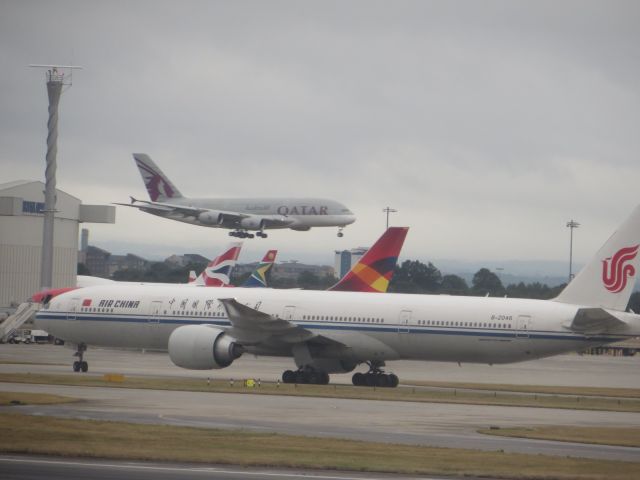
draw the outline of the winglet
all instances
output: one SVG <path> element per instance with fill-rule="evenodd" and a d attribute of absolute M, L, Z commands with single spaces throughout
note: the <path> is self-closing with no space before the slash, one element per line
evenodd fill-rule
<path fill-rule="evenodd" d="M 400 252 L 409 229 L 409 227 L 389 227 L 376 242 L 339 282 L 328 289 L 334 291 L 381 292 L 386 292 L 394 271 Z"/>

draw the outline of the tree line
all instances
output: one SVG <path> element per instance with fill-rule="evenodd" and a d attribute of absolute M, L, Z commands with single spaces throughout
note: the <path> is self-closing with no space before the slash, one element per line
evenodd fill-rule
<path fill-rule="evenodd" d="M 539 282 L 527 283 L 522 282 L 504 285 L 498 275 L 486 268 L 479 269 L 473 276 L 470 286 L 463 277 L 452 274 L 443 275 L 437 267 L 430 262 L 426 263 L 415 260 L 407 260 L 396 266 L 388 291 L 397 293 L 459 295 L 470 296 L 481 296 L 544 299 L 553 298 L 564 288 L 565 284 L 552 287 Z M 154 262 L 144 269 L 117 270 L 111 278 L 118 281 L 129 281 L 171 283 L 185 283 L 191 270 L 201 272 L 207 265 L 194 262 L 183 267 L 175 266 L 162 262 Z M 324 290 L 337 282 L 333 276 L 320 276 L 308 271 L 303 271 L 295 278 L 287 278 L 273 277 L 269 279 L 269 285 L 274 288 L 299 288 L 317 290 Z M 232 274 L 231 279 L 233 284 L 241 285 L 250 274 L 248 273 L 238 275 Z M 631 303 L 638 308 L 633 311 L 640 311 L 640 295 L 633 294 Z M 78 274 L 91 275 L 83 264 L 78 264 Z"/>

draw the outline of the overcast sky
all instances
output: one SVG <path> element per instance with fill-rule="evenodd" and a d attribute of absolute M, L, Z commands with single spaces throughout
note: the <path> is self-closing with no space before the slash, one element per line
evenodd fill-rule
<path fill-rule="evenodd" d="M 205 1 L 0 1 L 0 56 L 4 69 L 0 82 L 0 181 L 44 178 L 47 108 L 44 72 L 26 68 L 29 63 L 74 63 L 85 68 L 73 74 L 73 86 L 61 97 L 58 154 L 58 187 L 90 204 L 127 201 L 129 196 L 147 197 L 130 153 L 147 152 L 186 196 L 322 196 L 346 203 L 359 219 L 338 239 L 334 228 L 308 232 L 274 231 L 267 240 L 247 240 L 241 260 L 252 261 L 268 248 L 279 248 L 282 258 L 332 262 L 332 250 L 371 244 L 384 231 L 384 206 L 396 208 L 391 224 L 411 226 L 402 257 L 426 260 L 455 259 L 493 262 L 512 260 L 566 260 L 570 235 L 564 223 L 573 218 L 582 224 L 575 236 L 574 251 L 578 263 L 588 259 L 640 201 L 640 3 L 633 1 Z M 195 251 L 213 257 L 230 239 L 227 232 L 170 221 L 118 206 L 116 225 L 90 225 L 91 243 L 122 254 L 128 251 L 146 256 Z"/>

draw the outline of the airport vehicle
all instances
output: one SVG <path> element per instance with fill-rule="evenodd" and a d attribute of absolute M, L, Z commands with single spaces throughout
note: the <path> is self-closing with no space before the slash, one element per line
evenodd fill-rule
<path fill-rule="evenodd" d="M 290 229 L 300 231 L 307 231 L 314 227 L 339 227 L 338 236 L 343 236 L 342 229 L 356 220 L 355 216 L 345 205 L 333 200 L 321 198 L 194 198 L 184 197 L 169 179 L 152 160 L 147 154 L 137 153 L 133 155 L 149 195 L 150 201 L 131 198 L 131 203 L 115 203 L 119 205 L 137 208 L 141 211 L 173 220 L 208 227 L 230 229 L 229 235 L 240 238 L 268 237 L 264 230 L 271 229 Z"/>
<path fill-rule="evenodd" d="M 625 311 L 638 270 L 640 241 L 640 210 L 639 206 L 559 296 L 552 300 L 349 292 L 259 289 L 179 288 L 168 286 L 99 286 L 63 293 L 38 312 L 35 325 L 77 346 L 80 360 L 87 345 L 167 349 L 173 363 L 186 369 L 216 369 L 228 367 L 243 353 L 293 357 L 298 369 L 283 372 L 283 382 L 328 383 L 330 373 L 349 372 L 365 362 L 369 368 L 367 372 L 353 374 L 354 385 L 396 386 L 399 377 L 382 372 L 386 361 L 400 359 L 484 363 L 509 363 L 544 357 L 605 344 L 640 335 L 640 316 Z"/>

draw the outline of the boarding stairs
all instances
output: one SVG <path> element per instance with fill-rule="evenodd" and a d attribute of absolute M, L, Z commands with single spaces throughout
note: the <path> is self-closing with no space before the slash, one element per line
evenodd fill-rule
<path fill-rule="evenodd" d="M 29 302 L 24 302 L 18 306 L 15 312 L 0 324 L 0 341 L 2 342 L 7 341 L 12 334 L 18 329 L 38 311 L 41 304 Z"/>

